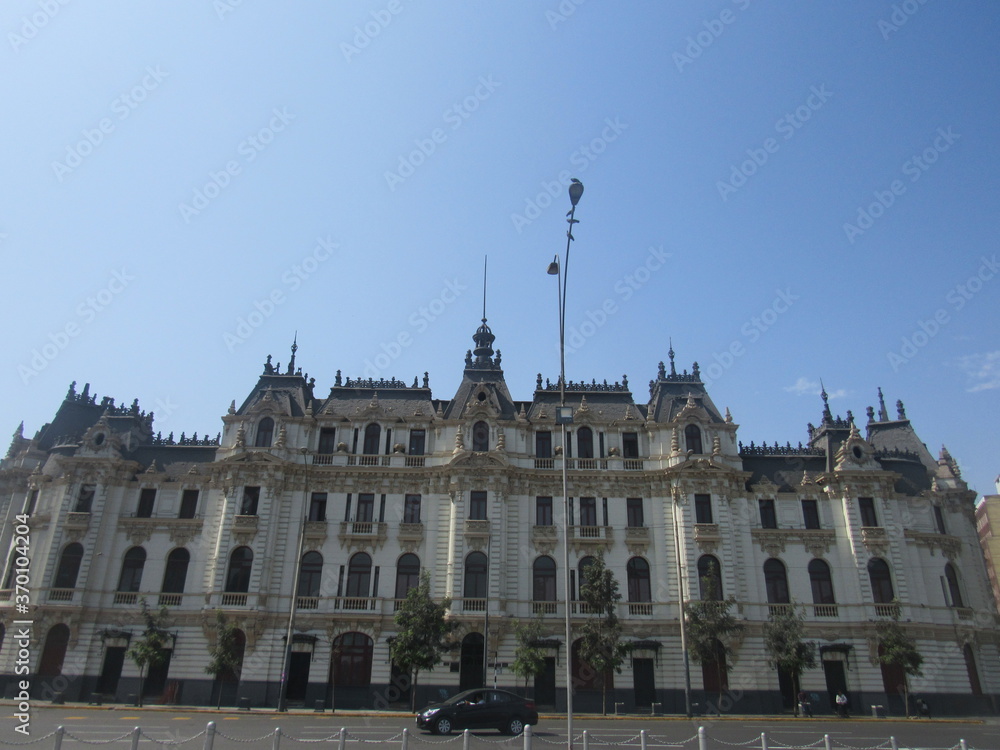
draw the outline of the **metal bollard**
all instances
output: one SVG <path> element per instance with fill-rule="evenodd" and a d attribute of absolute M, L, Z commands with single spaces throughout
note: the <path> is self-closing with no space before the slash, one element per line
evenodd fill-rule
<path fill-rule="evenodd" d="M 275 727 L 273 740 L 272 743 L 272 750 L 279 750 L 281 732 L 280 727 Z"/>
<path fill-rule="evenodd" d="M 525 725 L 523 733 L 523 750 L 531 750 L 532 746 L 532 737 L 533 733 L 532 730 L 531 725 Z"/>
<path fill-rule="evenodd" d="M 136 726 L 132 732 L 131 746 L 131 750 L 138 750 L 139 741 L 141 733 L 140 727 Z"/>
<path fill-rule="evenodd" d="M 589 750 L 589 735 L 587 730 L 584 730 L 582 734 L 583 744 L 583 750 Z M 571 747 L 572 742 L 571 737 L 569 741 Z"/>
<path fill-rule="evenodd" d="M 897 742 L 895 736 L 890 736 L 891 750 L 899 750 Z"/>
<path fill-rule="evenodd" d="M 707 750 L 707 739 L 705 729 L 703 726 L 699 726 L 698 731 L 698 742 L 699 750 Z"/>
<path fill-rule="evenodd" d="M 214 738 L 216 727 L 215 722 L 209 722 L 206 727 L 206 733 L 203 750 L 213 750 Z"/>
<path fill-rule="evenodd" d="M 469 750 L 470 735 L 470 731 L 466 728 L 463 732 L 463 750 Z"/>
<path fill-rule="evenodd" d="M 762 732 L 760 737 L 761 743 L 761 750 L 768 750 L 767 737 L 766 732 Z"/>
<path fill-rule="evenodd" d="M 641 750 L 647 750 L 647 735 L 646 730 L 640 730 L 640 744 Z"/>
<path fill-rule="evenodd" d="M 346 736 L 347 732 L 346 728 L 342 727 L 339 733 L 339 744 L 338 746 L 339 750 L 345 750 L 346 740 Z"/>
<path fill-rule="evenodd" d="M 61 747 L 65 730 L 64 726 L 60 725 L 55 731 L 55 740 L 53 750 L 61 750 Z"/>
<path fill-rule="evenodd" d="M 824 750 L 832 750 L 830 738 L 828 734 L 824 734 Z"/>
<path fill-rule="evenodd" d="M 403 728 L 402 733 L 401 750 L 408 750 L 409 733 L 408 728 Z"/>

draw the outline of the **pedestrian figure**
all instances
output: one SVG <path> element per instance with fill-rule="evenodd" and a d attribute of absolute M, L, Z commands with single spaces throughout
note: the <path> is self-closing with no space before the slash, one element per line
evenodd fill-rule
<path fill-rule="evenodd" d="M 798 695 L 798 703 L 800 712 L 800 716 L 807 717 L 812 717 L 810 697 L 808 693 L 804 691 L 800 691 Z"/>
<path fill-rule="evenodd" d="M 836 703 L 838 707 L 839 714 L 841 718 L 848 718 L 847 708 L 848 702 L 846 694 L 842 691 L 836 695 Z"/>
<path fill-rule="evenodd" d="M 919 698 L 916 700 L 919 716 L 929 719 L 931 718 L 929 705 L 923 699 Z"/>

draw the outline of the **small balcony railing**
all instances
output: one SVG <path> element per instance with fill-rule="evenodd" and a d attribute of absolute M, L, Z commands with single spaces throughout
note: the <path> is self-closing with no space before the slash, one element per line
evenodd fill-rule
<path fill-rule="evenodd" d="M 224 607 L 242 607 L 247 605 L 248 599 L 248 593 L 223 593 L 220 598 L 220 605 Z"/>
<path fill-rule="evenodd" d="M 161 593 L 158 597 L 158 606 L 180 606 L 182 602 L 183 594 L 179 593 Z"/>
<path fill-rule="evenodd" d="M 900 608 L 898 604 L 894 603 L 877 603 L 874 605 L 876 617 L 881 617 L 896 618 L 900 616 Z"/>
<path fill-rule="evenodd" d="M 309 596 L 298 596 L 296 599 L 296 608 L 302 610 L 314 610 L 319 608 L 319 597 Z"/>
<path fill-rule="evenodd" d="M 368 597 L 341 597 L 336 600 L 336 608 L 341 610 L 354 611 L 374 611 L 376 608 L 376 599 Z"/>
<path fill-rule="evenodd" d="M 115 593 L 113 604 L 120 605 L 135 605 L 138 600 L 138 594 L 134 592 L 119 592 L 121 591 Z"/>
<path fill-rule="evenodd" d="M 539 458 L 535 457 L 534 460 L 534 468 L 539 469 L 553 469 L 556 467 L 554 465 L 555 459 L 551 458 Z"/>
<path fill-rule="evenodd" d="M 72 602 L 75 590 L 76 589 L 59 589 L 50 589 L 48 596 L 48 601 L 53 602 Z"/>
<path fill-rule="evenodd" d="M 628 611 L 630 616 L 650 616 L 653 614 L 652 610 L 653 606 L 651 602 L 628 602 Z"/>
<path fill-rule="evenodd" d="M 405 467 L 410 468 L 420 468 L 425 466 L 425 456 L 405 456 Z"/>
<path fill-rule="evenodd" d="M 485 612 L 486 610 L 487 600 L 484 598 L 464 598 L 462 608 L 464 612 Z"/>
<path fill-rule="evenodd" d="M 532 615 L 553 615 L 557 614 L 557 602 L 553 601 L 532 601 Z"/>
<path fill-rule="evenodd" d="M 836 604 L 815 604 L 813 607 L 813 613 L 816 618 L 838 618 L 838 608 Z"/>

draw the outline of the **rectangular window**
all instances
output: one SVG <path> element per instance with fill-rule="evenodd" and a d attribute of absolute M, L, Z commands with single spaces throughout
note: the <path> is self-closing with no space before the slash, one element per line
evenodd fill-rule
<path fill-rule="evenodd" d="M 628 459 L 639 457 L 638 441 L 638 437 L 637 433 L 632 432 L 622 433 L 622 457 Z"/>
<path fill-rule="evenodd" d="M 424 455 L 425 451 L 425 430 L 421 429 L 411 429 L 409 433 L 409 455 L 414 456 Z"/>
<path fill-rule="evenodd" d="M 385 522 L 385 514 L 386 496 L 385 494 L 381 494 L 380 498 L 379 515 L 378 519 L 380 523 Z"/>
<path fill-rule="evenodd" d="M 240 515 L 257 515 L 258 505 L 260 493 L 260 486 L 247 486 L 244 489 L 240 511 Z"/>
<path fill-rule="evenodd" d="M 869 497 L 863 497 L 858 499 L 858 503 L 861 517 L 861 525 L 864 527 L 875 527 L 879 526 L 875 508 L 874 499 Z"/>
<path fill-rule="evenodd" d="M 321 428 L 319 437 L 318 454 L 334 454 L 336 447 L 336 432 L 335 428 Z"/>
<path fill-rule="evenodd" d="M 777 520 L 775 508 L 775 501 L 772 499 L 759 499 L 759 507 L 761 527 L 767 529 L 777 529 Z"/>
<path fill-rule="evenodd" d="M 553 508 L 552 497 L 536 497 L 536 514 L 535 525 L 540 526 L 553 526 Z"/>
<path fill-rule="evenodd" d="M 74 511 L 88 513 L 90 512 L 96 491 L 96 485 L 90 484 L 81 485 Z"/>
<path fill-rule="evenodd" d="M 310 498 L 310 502 L 308 520 L 314 522 L 326 522 L 327 493 L 323 492 L 313 492 Z"/>
<path fill-rule="evenodd" d="M 355 517 L 355 522 L 372 522 L 374 519 L 374 493 L 360 493 L 358 496 L 357 509 Z"/>
<path fill-rule="evenodd" d="M 185 489 L 182 493 L 181 503 L 178 518 L 192 519 L 196 517 L 197 507 L 200 492 L 198 489 Z"/>
<path fill-rule="evenodd" d="M 470 501 L 469 518 L 472 520 L 487 520 L 487 491 L 472 491 L 470 494 Z"/>
<path fill-rule="evenodd" d="M 39 490 L 32 490 L 29 494 L 25 503 L 23 513 L 26 515 L 32 515 L 36 506 L 39 493 Z"/>
<path fill-rule="evenodd" d="M 552 458 L 552 436 L 550 431 L 541 431 L 535 433 L 536 452 L 535 454 L 537 458 Z"/>
<path fill-rule="evenodd" d="M 597 526 L 597 511 L 596 498 L 590 497 L 582 497 L 580 500 L 580 526 Z"/>
<path fill-rule="evenodd" d="M 713 523 L 713 519 L 711 499 L 711 495 L 707 494 L 695 494 L 695 501 L 696 523 L 703 524 L 709 524 Z"/>
<path fill-rule="evenodd" d="M 627 498 L 626 502 L 627 512 L 627 525 L 634 528 L 643 527 L 644 523 L 643 503 L 642 498 Z"/>
<path fill-rule="evenodd" d="M 947 534 L 942 509 L 940 506 L 933 506 L 933 510 L 937 531 L 941 534 Z"/>
<path fill-rule="evenodd" d="M 813 499 L 805 499 L 801 501 L 804 523 L 806 529 L 821 529 L 817 500 Z"/>
<path fill-rule="evenodd" d="M 417 494 L 406 494 L 404 501 L 404 510 L 403 523 L 421 523 L 421 495 Z"/>
<path fill-rule="evenodd" d="M 141 488 L 140 495 L 137 506 L 136 517 L 143 518 L 151 518 L 152 516 L 156 494 L 156 488 Z"/>

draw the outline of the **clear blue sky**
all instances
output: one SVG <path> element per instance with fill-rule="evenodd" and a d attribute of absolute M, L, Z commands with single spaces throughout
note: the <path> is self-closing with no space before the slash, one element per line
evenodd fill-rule
<path fill-rule="evenodd" d="M 934 455 L 946 443 L 976 490 L 989 493 L 1000 470 L 997 429 L 1000 366 L 998 245 L 1000 8 L 984 0 L 806 3 L 747 0 L 700 2 L 352 2 L 226 0 L 155 4 L 6 0 L 0 13 L 0 95 L 4 101 L 0 233 L 7 304 L 0 386 L 6 395 L 0 428 L 12 432 L 22 419 L 29 436 L 51 418 L 71 382 L 157 412 L 157 429 L 216 434 L 230 401 L 244 399 L 269 352 L 284 365 L 296 330 L 299 362 L 324 394 L 336 375 L 412 378 L 428 370 L 435 397 L 452 397 L 481 314 L 483 257 L 489 255 L 488 314 L 514 398 L 530 399 L 537 371 L 554 380 L 558 372 L 556 291 L 545 265 L 565 245 L 568 176 L 585 182 L 569 275 L 567 376 L 612 381 L 627 373 L 640 404 L 672 337 L 679 368 L 698 360 L 719 408 L 730 407 L 744 443 L 806 440 L 806 423 L 820 419 L 819 379 L 823 378 L 835 413 L 852 410 L 861 425 L 881 385 L 893 415 L 897 398 Z"/>

